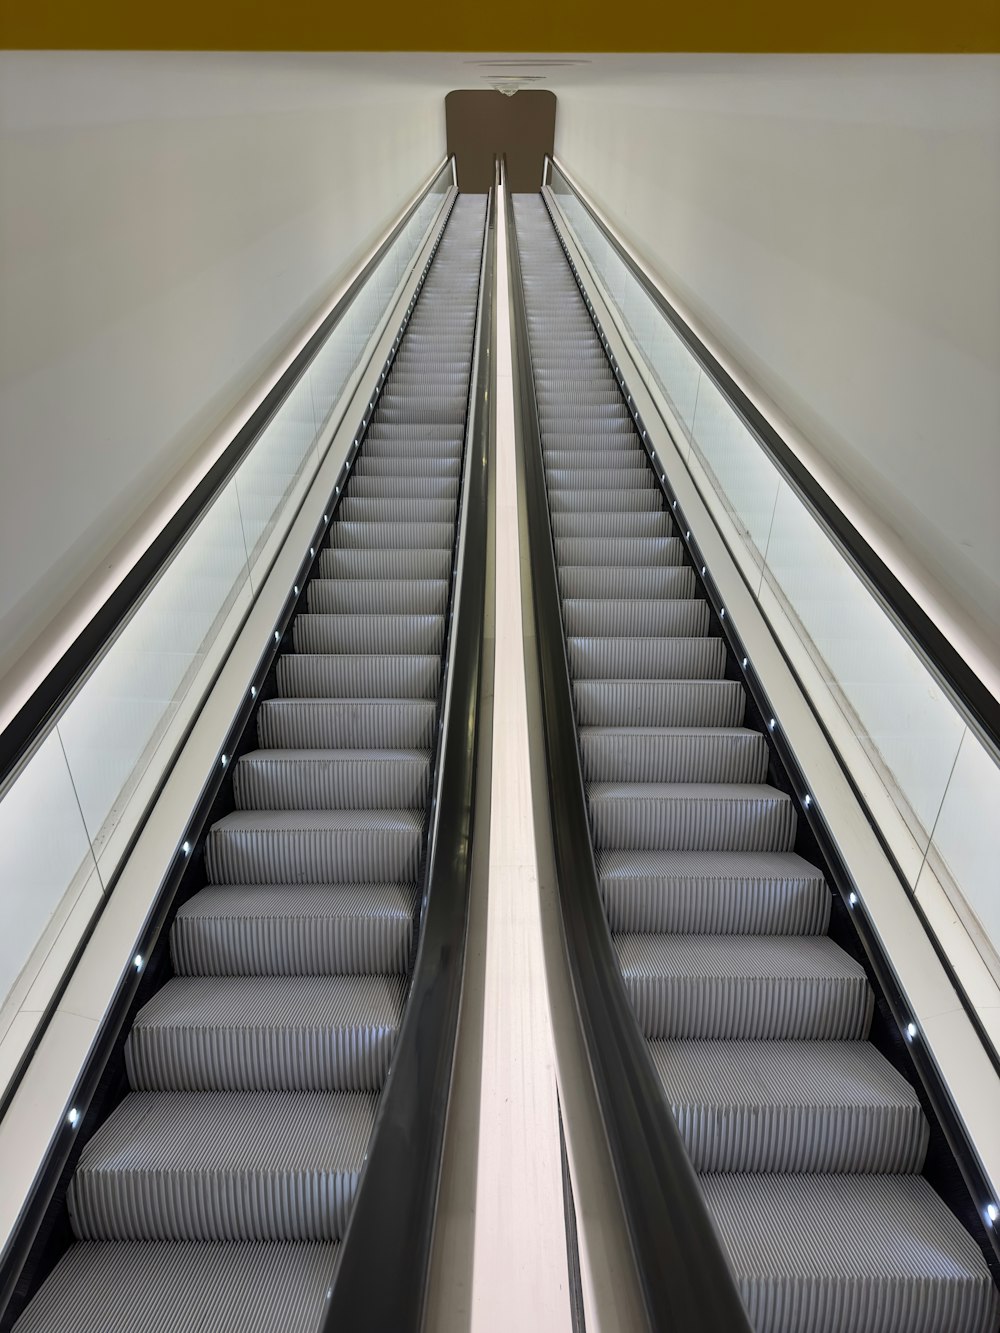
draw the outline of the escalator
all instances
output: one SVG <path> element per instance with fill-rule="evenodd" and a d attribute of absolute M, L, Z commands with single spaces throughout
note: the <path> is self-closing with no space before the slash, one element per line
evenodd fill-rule
<path fill-rule="evenodd" d="M 925 1176 L 931 1132 L 917 1090 L 871 1040 L 875 998 L 863 963 L 830 937 L 832 896 L 822 871 L 795 849 L 803 844 L 796 801 L 775 779 L 776 757 L 764 728 L 748 724 L 744 684 L 727 661 L 727 648 L 540 196 L 513 197 L 523 304 L 550 535 L 594 861 L 614 956 L 660 1086 L 662 1106 L 670 1108 L 754 1329 L 769 1333 L 996 1333 L 1000 1307 L 983 1251 Z"/>
<path fill-rule="evenodd" d="M 440 737 L 468 411 L 487 207 L 483 196 L 457 199 L 345 486 L 293 624 L 290 648 L 277 659 L 274 692 L 255 711 L 257 748 L 244 748 L 230 770 L 233 809 L 210 828 L 204 849 L 205 885 L 179 907 L 169 930 L 170 976 L 136 1014 L 125 1044 L 126 1093 L 83 1146 L 65 1198 L 73 1238 L 14 1325 L 19 1333 L 65 1330 L 316 1330 L 321 1327 L 405 1012 L 426 912 L 428 838 Z"/>

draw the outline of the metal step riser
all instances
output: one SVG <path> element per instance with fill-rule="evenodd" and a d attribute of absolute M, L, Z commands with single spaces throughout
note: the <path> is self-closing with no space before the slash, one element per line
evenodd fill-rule
<path fill-rule="evenodd" d="M 418 615 L 444 615 L 447 609 L 449 585 L 447 580 L 402 579 L 393 581 L 312 579 L 307 588 L 307 610 L 313 614 L 342 614 L 365 615 L 399 614 Z"/>
<path fill-rule="evenodd" d="M 171 960 L 178 976 L 262 976 L 403 974 L 407 968 L 413 941 L 413 924 L 410 918 L 381 918 L 376 916 L 278 915 L 269 918 L 240 916 L 234 911 L 233 916 L 176 921 L 170 936 Z"/>
<path fill-rule="evenodd" d="M 453 499 L 429 499 L 417 497 L 404 498 L 382 497 L 356 497 L 352 494 L 343 499 L 338 517 L 342 522 L 377 522 L 381 523 L 422 522 L 446 522 L 454 525 L 457 511 L 457 501 Z"/>
<path fill-rule="evenodd" d="M 683 544 L 678 538 L 600 539 L 556 538 L 554 545 L 559 566 L 620 566 L 630 568 L 638 566 L 678 566 L 683 564 L 685 556 Z"/>
<path fill-rule="evenodd" d="M 415 616 L 387 615 L 368 616 L 343 614 L 338 615 L 302 614 L 296 617 L 293 627 L 293 643 L 296 653 L 357 655 L 361 654 L 414 655 L 438 655 L 442 651 L 445 628 L 444 616 L 438 615 Z"/>
<path fill-rule="evenodd" d="M 261 747 L 269 749 L 334 748 L 361 749 L 431 749 L 435 741 L 437 726 L 437 704 L 431 701 L 381 700 L 373 702 L 343 701 L 269 700 L 263 704 L 258 715 L 258 736 Z"/>
<path fill-rule="evenodd" d="M 709 627 L 710 620 L 708 603 L 701 599 L 665 599 L 654 603 L 598 599 L 564 599 L 563 604 L 564 633 L 572 638 L 677 637 L 693 638 L 703 636 Z"/>
<path fill-rule="evenodd" d="M 393 548 L 442 549 L 450 552 L 454 544 L 454 524 L 446 522 L 406 523 L 400 522 L 388 523 L 372 521 L 355 522 L 341 521 L 333 524 L 330 533 L 330 544 L 333 549 L 369 549 L 384 550 Z"/>
<path fill-rule="evenodd" d="M 684 799 L 641 797 L 614 799 L 594 795 L 591 789 L 589 808 L 595 846 L 601 849 L 659 849 L 670 850 L 782 852 L 791 850 L 795 842 L 797 816 L 792 802 L 766 799 Z"/>
<path fill-rule="evenodd" d="M 241 759 L 234 774 L 234 798 L 237 809 L 279 811 L 357 809 L 423 809 L 429 798 L 431 771 L 429 755 L 423 759 L 363 758 L 353 753 L 350 759 L 255 760 L 252 755 Z"/>
<path fill-rule="evenodd" d="M 457 500 L 460 484 L 460 478 L 419 478 L 411 477 L 395 478 L 371 476 L 356 476 L 349 481 L 347 493 L 351 498 L 404 498 L 408 497 L 428 499 Z"/>
<path fill-rule="evenodd" d="M 206 1191 L 202 1181 L 181 1170 L 133 1175 L 120 1183 L 73 1179 L 68 1200 L 75 1235 L 83 1241 L 266 1241 L 275 1242 L 340 1240 L 345 1232 L 361 1171 L 318 1170 L 235 1175 L 212 1181 L 214 1188 Z"/>
<path fill-rule="evenodd" d="M 322 883 L 341 884 L 359 882 L 414 881 L 418 878 L 422 857 L 422 836 L 408 831 L 390 832 L 375 827 L 371 830 L 306 830 L 244 832 L 237 836 L 214 830 L 209 833 L 206 848 L 206 864 L 209 881 L 214 884 Z"/>
<path fill-rule="evenodd" d="M 552 513 L 552 531 L 555 538 L 620 538 L 669 537 L 673 535 L 673 522 L 666 513 L 650 510 L 639 512 L 632 511 L 619 513 L 604 511 L 578 512 L 574 513 L 558 511 Z"/>
<path fill-rule="evenodd" d="M 606 737 L 583 734 L 580 739 L 584 775 L 586 782 L 699 783 L 762 783 L 766 777 L 768 757 L 767 745 L 762 736 L 753 734 L 734 738 L 707 733 L 703 736 L 674 738 L 655 736 Z"/>
<path fill-rule="evenodd" d="M 288 699 L 372 699 L 437 701 L 442 670 L 440 657 L 436 655 L 396 656 L 363 654 L 351 656 L 289 654 L 278 658 L 277 681 L 279 693 Z"/>
<path fill-rule="evenodd" d="M 687 681 L 721 679 L 725 666 L 725 645 L 721 639 L 691 638 L 661 639 L 603 639 L 571 637 L 566 641 L 570 668 L 573 678 L 591 680 L 666 680 Z"/>
<path fill-rule="evenodd" d="M 126 1045 L 125 1056 L 130 1085 L 137 1091 L 175 1090 L 182 1091 L 309 1091 L 344 1092 L 377 1091 L 385 1081 L 397 1031 L 372 1028 L 248 1028 L 222 1027 L 196 1030 L 181 1026 L 149 1033 L 134 1028 Z"/>
<path fill-rule="evenodd" d="M 760 977 L 683 977 L 636 978 L 626 975 L 625 984 L 642 1031 L 646 1037 L 673 1040 L 798 1040 L 821 1041 L 863 1040 L 868 1036 L 873 1008 L 872 994 L 864 979 Z"/>
<path fill-rule="evenodd" d="M 643 681 L 576 679 L 573 688 L 578 724 L 582 726 L 672 727 L 679 726 L 738 726 L 743 721 L 746 699 L 741 683 L 728 681 Z"/>
<path fill-rule="evenodd" d="M 559 572 L 560 591 L 564 598 L 603 598 L 636 599 L 684 598 L 694 595 L 696 584 L 693 568 L 677 565 L 672 567 L 644 568 L 577 566 L 563 566 Z"/>
<path fill-rule="evenodd" d="M 804 884 L 793 881 L 766 881 L 722 882 L 714 879 L 603 878 L 599 886 L 608 922 L 613 933 L 727 934 L 738 935 L 758 934 L 799 936 L 825 934 L 830 924 L 831 896 L 825 885 Z"/>
<path fill-rule="evenodd" d="M 657 491 L 646 489 L 631 489 L 605 490 L 595 487 L 588 489 L 553 489 L 549 491 L 549 506 L 552 514 L 583 515 L 595 515 L 611 513 L 632 514 L 642 513 L 659 515 L 664 513 L 662 498 Z"/>
<path fill-rule="evenodd" d="M 921 1169 L 926 1152 L 928 1129 L 919 1108 L 837 1106 L 817 1108 L 791 1105 L 693 1106 L 673 1104 L 672 1110 L 693 1167 L 700 1172 L 808 1173 L 912 1173 Z"/>
<path fill-rule="evenodd" d="M 386 549 L 336 549 L 326 548 L 319 553 L 319 575 L 325 579 L 377 580 L 394 579 L 449 579 L 451 574 L 452 552 L 445 550 Z"/>

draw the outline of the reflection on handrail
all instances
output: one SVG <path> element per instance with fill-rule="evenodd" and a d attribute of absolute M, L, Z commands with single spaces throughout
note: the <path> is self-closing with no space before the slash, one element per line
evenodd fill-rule
<path fill-rule="evenodd" d="M 995 871 L 1000 859 L 1000 705 L 659 290 L 554 160 L 544 195 L 558 231 L 571 235 L 626 340 L 678 450 L 771 629 L 797 676 L 937 942 L 939 951 L 960 990 L 974 967 L 978 995 L 1000 985 L 1000 902 Z M 967 1003 L 982 1033 L 1000 1050 L 1000 1012 L 995 1005 Z M 956 912 L 964 928 L 963 963 L 954 960 Z"/>

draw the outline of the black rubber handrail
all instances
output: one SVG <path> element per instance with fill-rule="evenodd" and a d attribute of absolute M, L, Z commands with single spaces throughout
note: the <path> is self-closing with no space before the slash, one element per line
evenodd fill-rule
<path fill-rule="evenodd" d="M 445 162 L 353 280 L 339 300 L 203 478 L 196 485 L 0 734 L 0 791 L 50 727 L 113 638 L 225 486 L 384 257 L 438 181 Z"/>
<path fill-rule="evenodd" d="M 417 1333 L 423 1324 L 462 990 L 469 903 L 486 571 L 488 464 L 492 410 L 495 219 L 495 188 L 488 201 L 468 414 L 467 471 L 460 595 L 453 603 L 446 654 L 450 657 L 450 697 L 433 789 L 439 794 L 431 813 L 418 950 L 403 1021 L 379 1107 L 362 1177 L 338 1260 L 323 1324 L 324 1333 L 363 1328 L 368 1333 Z"/>
<path fill-rule="evenodd" d="M 817 479 L 707 347 L 646 272 L 626 250 L 567 177 L 557 161 L 546 156 L 546 160 L 561 176 L 577 201 L 646 294 L 677 333 L 767 455 L 895 623 L 960 710 L 967 721 L 1000 759 L 1000 701 L 830 496 Z"/>
<path fill-rule="evenodd" d="M 564 939 L 580 1023 L 650 1329 L 692 1333 L 750 1333 L 750 1325 L 688 1156 L 650 1061 L 623 983 L 600 898 L 578 747 L 545 482 L 532 361 L 510 191 L 505 191 L 518 436 L 525 463 L 526 495 L 536 635 L 547 756 L 549 804 Z"/>

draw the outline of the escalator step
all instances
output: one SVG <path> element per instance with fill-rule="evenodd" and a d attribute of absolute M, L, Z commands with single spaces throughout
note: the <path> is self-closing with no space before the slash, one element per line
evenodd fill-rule
<path fill-rule="evenodd" d="M 603 490 L 596 486 L 592 488 L 570 488 L 554 489 L 550 491 L 550 506 L 552 513 L 568 513 L 572 514 L 620 512 L 629 514 L 643 512 L 660 514 L 664 512 L 659 492 L 648 488 L 639 490 L 623 488 L 611 490 Z"/>
<path fill-rule="evenodd" d="M 441 654 L 446 624 L 442 615 L 362 614 L 321 614 L 301 613 L 295 617 L 293 628 L 293 642 L 296 653 L 313 654 Z"/>
<path fill-rule="evenodd" d="M 741 683 L 729 680 L 662 680 L 596 679 L 576 678 L 572 686 L 578 721 L 581 726 L 739 726 L 743 720 L 746 696 Z"/>
<path fill-rule="evenodd" d="M 693 1165 L 701 1172 L 913 1173 L 922 1170 L 930 1131 L 913 1087 L 870 1043 L 861 1041 L 652 1041 L 648 1046 Z"/>
<path fill-rule="evenodd" d="M 402 1013 L 405 978 L 398 976 L 172 977 L 139 1012 L 125 1047 L 130 1084 L 135 1090 L 195 1090 L 376 1091 L 384 1081 Z"/>
<path fill-rule="evenodd" d="M 769 755 L 766 742 L 760 733 L 744 728 L 581 728 L 579 734 L 584 776 L 587 783 L 726 783 L 751 784 L 764 782 Z"/>
<path fill-rule="evenodd" d="M 190 1333 L 196 1329 L 214 1333 L 271 1333 L 279 1327 L 287 1333 L 314 1333 L 320 1326 L 338 1248 L 337 1243 L 303 1243 L 82 1242 L 70 1247 L 16 1326 L 17 1333 L 49 1333 L 69 1327 L 64 1318 L 71 1309 L 73 1333 L 110 1333 L 111 1329 L 139 1333 Z"/>
<path fill-rule="evenodd" d="M 821 872 L 794 853 L 702 852 L 620 850 L 597 852 L 596 861 L 603 900 L 611 931 L 639 933 L 804 935 L 825 933 L 829 924 L 832 899 Z"/>
<path fill-rule="evenodd" d="M 625 566 L 630 568 L 638 566 L 682 565 L 684 558 L 684 543 L 678 538 L 653 537 L 649 538 L 617 538 L 595 539 L 555 538 L 557 560 L 560 565 L 601 566 Z"/>
<path fill-rule="evenodd" d="M 382 549 L 326 548 L 319 553 L 319 575 L 325 579 L 449 579 L 451 574 L 452 552 L 446 549 L 420 549 L 391 547 Z"/>
<path fill-rule="evenodd" d="M 596 848 L 788 852 L 794 844 L 797 822 L 795 805 L 786 793 L 762 784 L 668 783 L 593 783 L 588 786 L 588 802 Z"/>
<path fill-rule="evenodd" d="M 411 810 L 381 811 L 277 812 L 242 812 L 226 816 L 211 827 L 206 844 L 206 863 L 210 883 L 303 883 L 406 882 L 418 879 L 423 841 L 423 812 Z"/>
<path fill-rule="evenodd" d="M 628 511 L 619 512 L 602 509 L 579 512 L 554 511 L 552 515 L 552 529 L 554 537 L 604 538 L 670 537 L 673 532 L 673 522 L 669 515 L 662 510 Z"/>
<path fill-rule="evenodd" d="M 795 937 L 784 936 L 624 935 L 614 937 L 614 945 L 642 1032 L 648 1037 L 680 1039 L 805 1040 L 858 1040 L 867 1036 L 873 1009 L 873 999 L 863 967 L 825 936 Z"/>
<path fill-rule="evenodd" d="M 430 750 L 434 742 L 437 722 L 437 703 L 430 699 L 328 699 L 290 698 L 265 700 L 258 713 L 258 735 L 262 748 L 273 749 L 291 748 L 414 749 Z"/>
<path fill-rule="evenodd" d="M 662 499 L 652 474 L 643 460 L 630 467 L 623 463 L 613 468 L 568 469 L 546 468 L 546 476 L 550 491 L 561 491 L 575 492 L 596 489 L 604 493 L 653 491 L 656 496 L 658 505 L 662 507 Z"/>
<path fill-rule="evenodd" d="M 119 1105 L 84 1148 L 68 1194 L 70 1216 L 76 1237 L 87 1240 L 232 1241 L 328 1241 L 342 1238 L 374 1119 L 376 1096 L 372 1093 L 208 1092 L 133 1092 Z"/>
<path fill-rule="evenodd" d="M 559 580 L 562 597 L 576 597 L 648 599 L 686 597 L 694 596 L 696 584 L 693 568 L 684 565 L 639 567 L 578 565 L 560 565 Z M 560 516 L 553 515 L 554 521 Z"/>
<path fill-rule="evenodd" d="M 454 525 L 450 522 L 412 522 L 342 521 L 333 524 L 330 531 L 330 544 L 333 549 L 372 549 L 383 550 L 390 547 L 401 548 L 445 549 L 450 552 L 454 543 Z"/>
<path fill-rule="evenodd" d="M 715 1174 L 701 1177 L 704 1196 L 725 1246 L 752 1325 L 762 1333 L 992 1333 L 1000 1317 L 1000 1304 L 978 1247 L 922 1176 Z"/>
<path fill-rule="evenodd" d="M 704 637 L 618 638 L 606 637 L 600 638 L 579 636 L 566 639 L 571 672 L 577 678 L 627 680 L 692 680 L 721 678 L 725 666 L 725 644 L 722 639 Z"/>
<path fill-rule="evenodd" d="M 234 796 L 238 810 L 258 810 L 407 809 L 422 810 L 428 800 L 431 776 L 431 751 L 282 749 L 253 751 L 240 758 L 234 773 Z"/>
<path fill-rule="evenodd" d="M 182 904 L 173 923 L 169 942 L 174 970 L 181 975 L 258 976 L 405 973 L 412 948 L 418 891 L 415 884 L 210 885 Z"/>
<path fill-rule="evenodd" d="M 563 602 L 564 631 L 568 637 L 617 638 L 695 637 L 704 636 L 709 626 L 709 606 L 703 598 L 663 599 L 657 601 L 589 598 L 566 598 Z"/>
<path fill-rule="evenodd" d="M 403 497 L 377 497 L 355 496 L 352 491 L 341 502 L 339 517 L 343 522 L 386 522 L 390 523 L 433 522 L 454 523 L 457 511 L 457 500 L 453 498 L 428 498 L 415 496 Z"/>
<path fill-rule="evenodd" d="M 457 499 L 460 483 L 460 478 L 360 476 L 352 476 L 348 486 L 348 493 L 352 498 L 373 497 L 408 497 L 434 499 Z"/>
<path fill-rule="evenodd" d="M 278 657 L 277 680 L 280 694 L 287 698 L 304 699 L 350 699 L 437 700 L 442 670 L 441 657 L 435 654 L 310 654 L 299 652 Z"/>
<path fill-rule="evenodd" d="M 315 614 L 372 614 L 443 615 L 447 608 L 449 581 L 445 579 L 399 579 L 395 580 L 314 578 L 307 586 L 308 611 Z"/>

